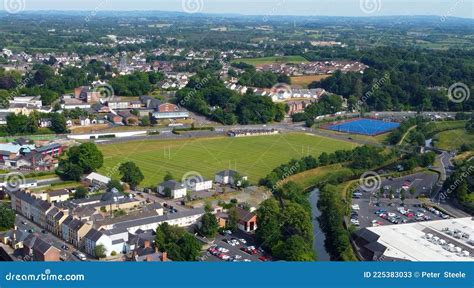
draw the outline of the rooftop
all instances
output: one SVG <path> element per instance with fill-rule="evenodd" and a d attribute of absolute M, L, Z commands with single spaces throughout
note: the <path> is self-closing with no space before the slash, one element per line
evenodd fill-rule
<path fill-rule="evenodd" d="M 474 261 L 474 218 L 468 217 L 461 218 L 393 225 L 366 228 L 358 231 L 356 235 L 365 239 L 368 243 L 364 247 L 375 253 L 380 253 L 383 255 L 379 259 L 384 261 L 384 258 L 408 261 Z M 372 251 L 374 247 L 378 251 Z"/>

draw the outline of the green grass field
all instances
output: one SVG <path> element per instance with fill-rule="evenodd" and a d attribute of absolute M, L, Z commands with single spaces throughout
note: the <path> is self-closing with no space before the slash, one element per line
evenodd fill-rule
<path fill-rule="evenodd" d="M 128 161 L 133 161 L 141 168 L 146 180 L 141 185 L 146 186 L 155 185 L 162 180 L 167 171 L 171 172 L 176 179 L 180 180 L 185 173 L 194 171 L 207 178 L 213 179 L 216 172 L 225 169 L 236 169 L 241 173 L 249 176 L 249 180 L 254 184 L 277 166 L 287 162 L 293 158 L 297 159 L 308 154 L 317 156 L 324 152 L 331 152 L 342 149 L 349 150 L 357 146 L 352 143 L 299 133 L 268 136 L 233 138 L 220 137 L 212 138 L 200 138 L 181 140 L 153 140 L 99 145 L 100 150 L 104 153 L 104 164 L 99 172 L 114 178 L 120 177 L 117 173 L 119 164 Z"/>
<path fill-rule="evenodd" d="M 296 63 L 309 62 L 304 57 L 300 56 L 275 56 L 271 57 L 249 58 L 236 59 L 232 61 L 237 63 L 242 62 L 246 63 L 250 65 L 261 65 L 278 63 L 282 64 L 291 63 Z"/>
<path fill-rule="evenodd" d="M 451 151 L 459 148 L 464 144 L 474 144 L 474 135 L 469 133 L 464 129 L 456 129 L 454 130 L 450 130 L 439 133 L 435 136 L 435 146 L 441 149 Z"/>

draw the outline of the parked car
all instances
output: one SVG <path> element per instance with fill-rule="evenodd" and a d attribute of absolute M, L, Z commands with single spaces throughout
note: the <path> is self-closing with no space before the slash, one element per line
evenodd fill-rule
<path fill-rule="evenodd" d="M 86 256 L 82 253 L 78 251 L 74 251 L 72 254 L 82 261 L 83 261 L 87 260 Z"/>
<path fill-rule="evenodd" d="M 261 256 L 258 258 L 259 260 L 264 262 L 268 261 L 268 257 L 267 259 L 266 257 L 262 255 L 263 256 Z"/>
<path fill-rule="evenodd" d="M 230 251 L 226 248 L 222 247 L 217 247 L 217 250 L 223 253 L 226 253 Z"/>

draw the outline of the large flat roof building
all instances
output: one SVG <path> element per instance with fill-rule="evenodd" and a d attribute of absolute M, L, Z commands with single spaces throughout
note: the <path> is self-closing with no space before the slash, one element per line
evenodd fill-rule
<path fill-rule="evenodd" d="M 474 261 L 474 218 L 468 217 L 464 218 L 457 218 L 442 220 L 383 226 L 365 228 L 356 232 L 355 242 L 359 253 L 364 260 L 375 261 Z"/>

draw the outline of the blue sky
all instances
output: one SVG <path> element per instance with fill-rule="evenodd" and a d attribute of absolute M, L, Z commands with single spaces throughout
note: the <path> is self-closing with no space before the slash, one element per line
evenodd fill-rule
<path fill-rule="evenodd" d="M 193 9 L 203 13 L 235 13 L 251 15 L 303 15 L 338 16 L 371 16 L 394 15 L 427 15 L 454 16 L 468 18 L 474 18 L 474 0 L 251 0 L 122 0 L 0 0 L 4 2 L 0 9 L 13 2 L 20 2 L 28 10 L 94 10 L 98 11 L 107 10 L 148 10 L 181 11 L 185 9 Z"/>

